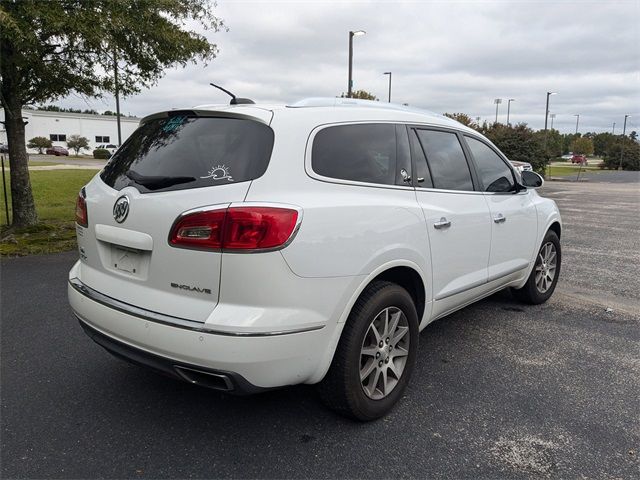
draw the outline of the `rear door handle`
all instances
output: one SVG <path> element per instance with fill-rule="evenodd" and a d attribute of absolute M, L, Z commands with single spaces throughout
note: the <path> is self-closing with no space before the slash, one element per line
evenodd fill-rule
<path fill-rule="evenodd" d="M 440 229 L 449 228 L 451 225 L 451 221 L 447 220 L 446 217 L 441 217 L 441 219 L 433 224 L 435 229 Z"/>
<path fill-rule="evenodd" d="M 495 223 L 502 223 L 506 222 L 506 217 L 502 214 L 500 213 L 493 217 L 495 218 L 493 219 Z"/>

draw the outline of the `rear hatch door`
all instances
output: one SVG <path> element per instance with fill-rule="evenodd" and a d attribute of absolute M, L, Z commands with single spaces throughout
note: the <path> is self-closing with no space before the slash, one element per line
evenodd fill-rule
<path fill-rule="evenodd" d="M 218 298 L 222 254 L 218 251 L 192 250 L 170 246 L 168 239 L 173 222 L 185 211 L 217 205 L 224 209 L 229 203 L 244 201 L 252 180 L 265 173 L 273 145 L 273 132 L 263 119 L 225 112 L 188 112 L 160 113 L 144 120 L 141 125 L 113 156 L 103 171 L 85 187 L 88 218 L 88 228 L 77 226 L 81 263 L 81 280 L 89 287 L 105 295 L 134 306 L 183 319 L 204 322 L 217 304 Z"/>

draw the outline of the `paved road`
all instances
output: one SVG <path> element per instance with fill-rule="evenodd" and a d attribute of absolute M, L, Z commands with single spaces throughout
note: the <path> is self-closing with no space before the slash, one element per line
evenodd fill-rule
<path fill-rule="evenodd" d="M 637 185 L 549 184 L 545 193 L 557 199 L 565 218 L 563 274 L 559 290 L 546 305 L 525 308 L 503 292 L 431 325 L 421 335 L 418 365 L 403 401 L 385 420 L 359 425 L 332 414 L 319 403 L 312 387 L 296 387 L 245 398 L 237 398 L 175 382 L 114 359 L 84 336 L 66 304 L 66 273 L 76 257 L 74 253 L 2 261 L 1 478 L 247 478 L 264 477 L 569 478 L 636 478 L 640 472 L 640 304 L 638 282 L 639 201 Z"/>

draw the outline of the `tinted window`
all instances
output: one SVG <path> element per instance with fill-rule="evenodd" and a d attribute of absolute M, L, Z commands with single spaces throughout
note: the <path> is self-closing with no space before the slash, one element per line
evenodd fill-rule
<path fill-rule="evenodd" d="M 513 191 L 515 184 L 512 171 L 501 157 L 485 143 L 470 137 L 465 137 L 474 159 L 480 179 L 484 187 L 484 191 L 491 192 L 506 192 Z"/>
<path fill-rule="evenodd" d="M 473 191 L 473 184 L 469 168 L 461 145 L 456 134 L 452 133 L 432 130 L 417 130 L 419 139 L 426 155 L 433 183 L 434 188 L 452 190 L 460 190 Z"/>
<path fill-rule="evenodd" d="M 240 119 L 200 117 L 178 115 L 167 118 L 152 120 L 139 127 L 110 160 L 101 175 L 102 180 L 111 187 L 119 190 L 131 184 L 141 192 L 173 190 L 221 185 L 246 181 L 260 177 L 266 171 L 273 145 L 273 132 L 268 126 L 255 121 Z"/>
<path fill-rule="evenodd" d="M 329 127 L 319 131 L 314 138 L 312 153 L 312 165 L 313 171 L 320 175 L 333 178 L 363 182 L 394 185 L 396 181 L 396 135 L 395 124 L 355 124 Z"/>
<path fill-rule="evenodd" d="M 411 131 L 411 147 L 415 161 L 415 165 L 417 180 L 417 187 L 433 188 L 433 184 L 425 156 L 416 131 Z"/>

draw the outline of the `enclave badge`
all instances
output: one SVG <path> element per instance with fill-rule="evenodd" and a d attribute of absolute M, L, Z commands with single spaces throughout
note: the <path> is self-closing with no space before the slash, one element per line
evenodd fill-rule
<path fill-rule="evenodd" d="M 129 200 L 127 196 L 123 195 L 117 199 L 114 205 L 113 210 L 113 215 L 116 222 L 120 223 L 124 222 L 128 215 L 129 211 Z"/>

